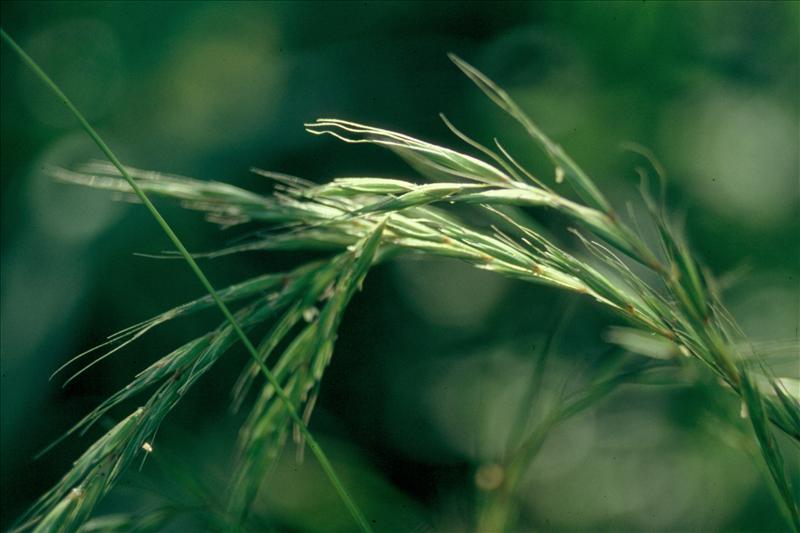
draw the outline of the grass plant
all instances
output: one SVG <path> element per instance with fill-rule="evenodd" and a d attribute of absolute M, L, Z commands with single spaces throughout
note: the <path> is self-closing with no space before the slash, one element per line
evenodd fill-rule
<path fill-rule="evenodd" d="M 635 224 L 618 213 L 590 176 L 533 122 L 505 91 L 463 60 L 451 54 L 452 62 L 492 101 L 518 122 L 552 162 L 555 184 L 528 171 L 495 138 L 490 148 L 473 140 L 442 116 L 443 124 L 469 148 L 458 150 L 426 142 L 408 135 L 345 120 L 324 118 L 305 125 L 310 134 L 331 136 L 351 144 L 370 144 L 392 151 L 407 162 L 419 178 L 342 177 L 320 185 L 295 177 L 254 169 L 275 182 L 275 192 L 269 197 L 228 184 L 202 181 L 123 166 L 50 79 L 3 32 L 3 37 L 73 112 L 111 162 L 92 162 L 77 170 L 53 169 L 54 176 L 66 182 L 133 195 L 150 211 L 209 294 L 110 336 L 106 356 L 168 321 L 216 305 L 226 318 L 219 326 L 165 355 L 80 421 L 72 431 L 83 432 L 122 403 L 154 388 L 146 401 L 93 444 L 62 479 L 31 508 L 20 524 L 36 531 L 73 531 L 89 520 L 95 506 L 134 459 L 147 454 L 159 425 L 181 398 L 237 342 L 243 343 L 252 357 L 233 389 L 233 407 L 250 409 L 239 435 L 237 467 L 232 472 L 227 515 L 228 524 L 246 525 L 251 503 L 291 434 L 301 447 L 308 444 L 360 527 L 369 531 L 369 523 L 337 478 L 326 457 L 307 428 L 326 367 L 330 364 L 342 315 L 373 265 L 401 254 L 449 258 L 520 281 L 547 285 L 590 298 L 620 316 L 630 327 L 613 331 L 608 338 L 620 346 L 578 392 L 562 396 L 527 429 L 527 415 L 522 417 L 502 464 L 503 478 L 480 505 L 475 525 L 482 532 L 513 528 L 518 484 L 552 427 L 600 401 L 618 387 L 663 366 L 694 364 L 705 368 L 741 403 L 788 524 L 800 531 L 800 514 L 775 431 L 785 434 L 790 448 L 800 445 L 800 393 L 797 383 L 773 376 L 757 346 L 750 345 L 721 301 L 713 276 L 697 261 L 680 230 L 670 221 L 663 196 L 654 198 L 644 185 L 640 194 L 658 238 L 647 240 Z M 322 250 L 331 253 L 328 260 L 310 262 L 282 274 L 265 274 L 216 292 L 194 258 L 269 250 Z M 242 243 L 203 254 L 190 254 L 148 198 L 159 197 L 205 213 L 211 222 L 228 227 L 252 221 L 264 224 L 265 231 Z M 551 209 L 563 215 L 582 250 L 558 241 L 525 221 L 524 210 Z M 538 353 L 537 373 L 520 411 L 525 415 L 538 401 L 547 348 Z M 478 226 L 453 207 L 464 204 L 493 222 Z M 255 346 L 246 332 L 261 324 L 269 324 L 269 331 Z M 568 184 L 575 196 L 560 191 Z M 248 393 L 256 388 L 254 402 Z"/>

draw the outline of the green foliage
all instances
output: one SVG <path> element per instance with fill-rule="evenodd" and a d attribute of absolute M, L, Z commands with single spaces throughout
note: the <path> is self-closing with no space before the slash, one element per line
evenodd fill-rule
<path fill-rule="evenodd" d="M 24 523 L 37 531 L 74 530 L 90 518 L 93 508 L 132 461 L 152 449 L 150 443 L 162 421 L 186 393 L 238 340 L 248 343 L 238 326 L 249 331 L 259 324 L 271 324 L 234 388 L 234 407 L 242 407 L 261 373 L 266 377 L 240 431 L 237 464 L 231 478 L 228 524 L 236 528 L 246 523 L 250 506 L 295 426 L 295 442 L 317 448 L 306 428 L 326 368 L 330 362 L 342 316 L 373 264 L 403 253 L 450 258 L 521 281 L 548 285 L 592 298 L 627 321 L 632 330 L 612 334 L 614 341 L 639 355 L 609 356 L 607 364 L 576 393 L 559 397 L 554 407 L 540 416 L 533 428 L 511 444 L 503 465 L 505 476 L 482 507 L 477 520 L 478 529 L 502 530 L 513 525 L 515 491 L 551 428 L 598 402 L 619 386 L 660 368 L 696 362 L 711 373 L 745 404 L 761 453 L 793 527 L 800 528 L 796 503 L 773 428 L 781 430 L 795 446 L 800 440 L 800 402 L 760 361 L 759 355 L 742 348 L 744 338 L 713 289 L 714 281 L 695 258 L 680 232 L 671 224 L 662 204 L 642 191 L 659 239 L 653 246 L 620 216 L 588 175 L 525 114 L 507 93 L 463 60 L 452 55 L 452 60 L 493 102 L 519 122 L 554 164 L 556 180 L 569 183 L 581 201 L 566 198 L 532 175 L 496 141 L 497 152 L 475 142 L 444 119 L 454 133 L 488 159 L 436 145 L 400 133 L 337 119 L 320 119 L 305 126 L 310 133 L 331 135 L 349 143 L 373 144 L 395 152 L 432 183 L 371 177 L 339 178 L 321 186 L 288 176 L 262 173 L 276 180 L 277 192 L 268 198 L 230 185 L 123 168 L 112 158 L 112 165 L 95 163 L 77 171 L 55 170 L 62 181 L 136 195 L 150 207 L 144 193 L 180 201 L 185 207 L 206 212 L 210 220 L 225 227 L 251 221 L 274 224 L 270 233 L 208 255 L 216 256 L 245 251 L 285 249 L 337 250 L 330 260 L 306 264 L 288 273 L 263 275 L 216 293 L 206 281 L 210 294 L 113 335 L 110 342 L 123 346 L 165 322 L 216 304 L 225 311 L 228 303 L 242 306 L 213 331 L 194 339 L 157 361 L 81 421 L 75 429 L 84 430 L 123 402 L 156 387 L 149 399 L 88 449 L 63 479 L 31 508 Z M 549 208 L 559 212 L 589 232 L 575 231 L 589 258 L 522 222 L 516 211 L 521 208 Z M 475 227 L 453 206 L 463 204 L 496 221 L 487 227 Z M 284 347 L 268 369 L 269 356 Z M 193 264 L 181 244 L 180 253 Z"/>

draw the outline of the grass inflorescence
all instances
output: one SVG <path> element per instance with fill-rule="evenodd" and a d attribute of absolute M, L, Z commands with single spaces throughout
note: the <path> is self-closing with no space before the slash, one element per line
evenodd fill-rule
<path fill-rule="evenodd" d="M 569 198 L 523 167 L 496 139 L 493 148 L 479 144 L 442 117 L 445 126 L 478 155 L 434 144 L 404 134 L 344 120 L 324 118 L 305 125 L 308 133 L 387 148 L 402 158 L 425 180 L 370 177 L 340 177 L 321 185 L 291 176 L 255 170 L 275 181 L 276 192 L 268 197 L 228 184 L 195 180 L 125 167 L 111 156 L 110 163 L 94 162 L 76 170 L 52 170 L 61 181 L 135 195 L 157 214 L 147 196 L 176 200 L 188 208 L 205 212 L 210 221 L 227 227 L 251 221 L 263 223 L 269 230 L 240 244 L 203 254 L 212 257 L 248 251 L 289 250 L 326 250 L 332 254 L 329 260 L 312 262 L 285 273 L 262 275 L 217 292 L 205 281 L 209 295 L 173 309 L 110 337 L 112 352 L 168 321 L 216 304 L 227 318 L 214 330 L 192 340 L 158 360 L 81 421 L 73 431 L 84 431 L 122 402 L 155 388 L 149 399 L 91 446 L 61 481 L 33 506 L 24 520 L 37 530 L 73 530 L 89 518 L 95 505 L 134 458 L 149 453 L 156 430 L 176 403 L 237 342 L 249 343 L 245 333 L 260 324 L 270 324 L 269 332 L 250 350 L 252 357 L 234 387 L 234 409 L 246 406 L 250 389 L 258 388 L 239 436 L 237 465 L 232 474 L 228 506 L 229 524 L 242 524 L 263 481 L 291 434 L 301 447 L 307 442 L 321 461 L 327 461 L 306 428 L 326 369 L 332 358 L 339 324 L 345 309 L 374 264 L 404 254 L 451 258 L 517 280 L 547 285 L 588 297 L 620 316 L 630 327 L 611 330 L 608 338 L 630 357 L 610 354 L 606 365 L 577 392 L 563 397 L 526 432 L 517 433 L 502 464 L 506 475 L 480 509 L 475 523 L 480 530 L 502 530 L 514 524 L 514 492 L 550 429 L 654 368 L 692 361 L 711 371 L 730 393 L 739 397 L 789 523 L 800 530 L 800 515 L 774 431 L 781 431 L 795 447 L 800 441 L 800 400 L 796 384 L 774 377 L 722 304 L 712 275 L 698 262 L 680 231 L 671 223 L 662 198 L 653 198 L 644 186 L 641 195 L 658 237 L 653 245 L 619 214 L 588 174 L 536 125 L 508 94 L 472 66 L 452 55 L 453 62 L 496 104 L 518 122 L 553 163 L 555 181 L 569 184 L 578 199 Z M 524 220 L 523 209 L 550 209 L 561 213 L 586 253 L 578 254 Z M 475 226 L 450 207 L 464 204 L 482 212 L 493 224 Z M 206 278 L 175 235 L 173 243 L 201 280 Z M 543 369 L 547 349 L 538 355 L 537 369 Z M 526 401 L 537 401 L 535 380 Z M 351 507 L 354 517 L 363 525 L 361 512 Z"/>

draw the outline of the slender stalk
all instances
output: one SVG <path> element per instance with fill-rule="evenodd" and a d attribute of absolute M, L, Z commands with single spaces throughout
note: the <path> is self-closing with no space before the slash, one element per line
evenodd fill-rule
<path fill-rule="evenodd" d="M 117 157 L 71 101 L 48 75 L 42 69 L 1 27 L 0 32 L 3 39 L 22 60 L 71 112 L 86 132 L 128 183 L 181 255 L 233 329 L 265 377 L 274 388 L 277 395 L 285 405 L 288 413 L 299 429 L 322 468 L 350 513 L 363 531 L 368 532 L 372 530 L 364 515 L 336 475 L 330 462 L 300 416 L 283 388 L 258 355 L 257 351 L 228 308 L 180 239 L 137 183 L 129 174 Z"/>

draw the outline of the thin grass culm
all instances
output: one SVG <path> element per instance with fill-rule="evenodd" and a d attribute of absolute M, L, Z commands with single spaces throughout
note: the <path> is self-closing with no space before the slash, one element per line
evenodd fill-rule
<path fill-rule="evenodd" d="M 292 400 L 264 363 L 258 352 L 236 319 L 177 235 L 152 203 L 146 193 L 128 173 L 119 160 L 71 101 L 38 65 L 4 30 L 0 30 L 3 39 L 21 59 L 69 110 L 143 203 L 183 258 L 221 312 L 232 330 L 245 347 L 281 402 L 283 408 L 299 430 L 347 508 L 361 529 L 370 533 L 371 528 L 365 517 L 336 475 L 330 462 L 298 413 Z M 39 522 L 35 530 L 48 531 L 56 529 L 69 531 L 75 529 L 90 516 L 93 505 L 113 484 L 113 474 L 118 474 L 140 449 L 147 451 L 147 432 L 135 431 L 143 426 L 148 428 L 146 412 L 140 407 L 129 417 L 119 424 L 81 457 L 87 465 L 75 472 L 73 478 L 65 478 L 68 483 L 61 483 L 61 491 L 51 492 L 52 505 L 40 507 L 41 515 L 33 518 Z M 178 399 L 174 398 L 165 410 L 171 408 Z M 132 447 L 129 442 L 133 436 L 137 437 Z M 70 490 L 62 500 L 61 493 Z M 156 417 L 161 418 L 165 413 L 157 413 Z M 87 473 L 85 479 L 81 479 L 83 473 Z M 90 475 L 97 473 L 100 477 Z"/>
<path fill-rule="evenodd" d="M 133 457 L 147 452 L 156 428 L 179 399 L 236 342 L 243 342 L 251 357 L 233 388 L 233 409 L 250 408 L 238 437 L 237 461 L 231 475 L 227 507 L 229 524 L 245 524 L 255 497 L 290 436 L 301 446 L 307 442 L 357 523 L 367 532 L 371 527 L 344 488 L 307 427 L 327 367 L 333 356 L 337 333 L 345 311 L 373 265 L 404 255 L 451 259 L 522 282 L 544 285 L 587 297 L 615 314 L 627 325 L 613 329 L 606 339 L 616 346 L 583 387 L 542 412 L 532 427 L 526 427 L 530 410 L 538 401 L 550 339 L 535 361 L 536 371 L 502 465 L 505 475 L 480 505 L 473 524 L 478 531 L 514 530 L 519 484 L 552 428 L 655 369 L 691 364 L 708 374 L 738 402 L 752 429 L 751 440 L 789 527 L 800 532 L 800 512 L 780 448 L 800 446 L 800 388 L 797 382 L 774 374 L 758 348 L 749 342 L 721 301 L 713 275 L 697 261 L 683 235 L 670 220 L 663 196 L 655 198 L 643 185 L 640 197 L 656 236 L 650 239 L 620 215 L 589 175 L 527 116 L 508 94 L 471 65 L 451 54 L 450 59 L 487 97 L 518 123 L 552 162 L 555 186 L 527 170 L 497 139 L 491 148 L 470 138 L 442 115 L 443 124 L 474 153 L 441 146 L 394 131 L 336 118 L 322 118 L 304 125 L 310 134 L 388 149 L 408 163 L 415 173 L 396 180 L 381 177 L 335 178 L 322 185 L 277 173 L 253 170 L 275 181 L 277 192 L 269 197 L 228 184 L 201 181 L 123 166 L 69 101 L 24 52 L 3 31 L 3 38 L 71 110 L 111 162 L 91 162 L 78 169 L 56 169 L 51 172 L 61 181 L 136 196 L 146 205 L 209 294 L 112 335 L 109 351 L 122 347 L 167 321 L 216 305 L 226 321 L 162 357 L 79 422 L 72 431 L 83 432 L 118 404 L 152 387 L 156 389 L 144 405 L 116 424 L 80 457 L 68 474 L 23 516 L 23 526 L 39 531 L 71 531 L 90 518 L 95 503 L 106 494 Z M 326 251 L 331 257 L 305 264 L 283 273 L 258 276 L 217 292 L 150 201 L 150 196 L 177 201 L 184 207 L 205 213 L 210 221 L 227 227 L 247 222 L 263 224 L 265 231 L 246 240 L 196 257 L 217 257 L 235 253 L 280 250 Z M 577 238 L 578 252 L 529 222 L 525 211 L 553 209 Z M 256 347 L 244 332 L 264 323 L 270 327 Z M 556 191 L 562 182 L 575 192 L 571 197 Z M 479 213 L 478 224 L 464 214 Z M 557 322 L 550 333 L 555 336 L 562 326 Z"/>

